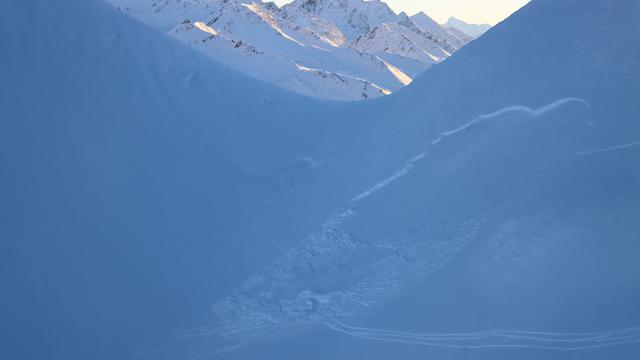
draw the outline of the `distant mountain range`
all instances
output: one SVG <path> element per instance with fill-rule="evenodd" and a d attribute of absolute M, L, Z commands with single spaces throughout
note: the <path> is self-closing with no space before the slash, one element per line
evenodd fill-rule
<path fill-rule="evenodd" d="M 424 13 L 409 16 L 404 13 L 396 14 L 381 0 L 296 0 L 281 7 L 271 2 L 239 0 L 106 0 L 120 9 L 196 48 L 214 59 L 251 76 L 312 97 L 335 100 L 357 100 L 389 94 L 410 83 L 420 73 L 447 58 L 473 39 L 464 30 L 441 26 Z"/>
<path fill-rule="evenodd" d="M 482 35 L 492 27 L 488 24 L 470 24 L 454 17 L 450 17 L 448 21 L 444 24 L 445 28 L 458 30 L 471 37 L 476 38 Z"/>

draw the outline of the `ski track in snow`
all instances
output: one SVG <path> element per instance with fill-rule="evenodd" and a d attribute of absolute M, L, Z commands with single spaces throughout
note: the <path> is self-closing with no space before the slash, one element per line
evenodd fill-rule
<path fill-rule="evenodd" d="M 499 330 L 471 333 L 443 334 L 417 334 L 388 330 L 359 328 L 346 325 L 342 320 L 365 314 L 441 268 L 478 235 L 479 231 L 491 220 L 493 214 L 487 214 L 474 218 L 427 227 L 378 239 L 356 239 L 348 229 L 349 222 L 357 217 L 357 205 L 409 173 L 416 165 L 427 157 L 432 149 L 447 138 L 468 129 L 478 123 L 495 119 L 508 114 L 523 114 L 528 122 L 569 103 L 590 106 L 585 100 L 577 98 L 564 98 L 536 109 L 523 106 L 510 106 L 489 114 L 483 114 L 462 126 L 442 133 L 429 143 L 425 151 L 413 157 L 394 173 L 353 198 L 336 211 L 299 246 L 289 250 L 265 270 L 251 276 L 231 295 L 212 306 L 216 319 L 212 324 L 197 330 L 193 336 L 207 336 L 212 339 L 206 352 L 208 356 L 236 350 L 255 343 L 299 334 L 322 326 L 347 335 L 379 341 L 472 349 L 489 348 L 534 348 L 554 350 L 579 350 L 640 341 L 640 328 L 587 334 L 538 332 L 511 330 Z M 270 242 L 282 249 L 276 242 L 269 238 Z"/>
<path fill-rule="evenodd" d="M 286 252 L 288 250 L 275 241 L 260 229 L 258 227 L 254 226 L 251 228 L 256 232 L 263 238 L 276 247 L 281 250 Z"/>
<path fill-rule="evenodd" d="M 494 348 L 531 349 L 562 351 L 576 351 L 593 349 L 640 342 L 640 327 L 619 330 L 585 333 L 540 332 L 519 330 L 493 330 L 478 332 L 440 334 L 430 333 L 413 333 L 398 331 L 350 326 L 338 321 L 323 323 L 330 329 L 339 333 L 358 338 L 389 343 L 396 343 L 460 349 L 490 349 Z"/>
<path fill-rule="evenodd" d="M 634 142 L 615 146 L 590 150 L 585 151 L 576 153 L 578 156 L 582 156 L 600 153 L 606 152 L 610 152 L 614 151 L 627 149 L 635 147 L 640 146 L 640 141 L 636 142 Z"/>

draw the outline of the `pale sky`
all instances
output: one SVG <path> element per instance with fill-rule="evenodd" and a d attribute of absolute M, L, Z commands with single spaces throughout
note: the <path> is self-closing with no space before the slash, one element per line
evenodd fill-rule
<path fill-rule="evenodd" d="M 404 11 L 411 15 L 423 11 L 440 23 L 446 22 L 449 17 L 454 16 L 469 23 L 487 23 L 493 25 L 501 21 L 526 4 L 530 0 L 385 0 L 393 10 L 397 12 Z"/>
<path fill-rule="evenodd" d="M 383 0 L 396 12 L 406 11 L 410 16 L 422 10 L 423 11 L 440 23 L 446 22 L 451 15 L 470 23 L 487 23 L 493 25 L 501 21 L 530 1 L 531 0 Z M 275 3 L 282 4 L 292 1 L 290 0 L 276 0 Z"/>

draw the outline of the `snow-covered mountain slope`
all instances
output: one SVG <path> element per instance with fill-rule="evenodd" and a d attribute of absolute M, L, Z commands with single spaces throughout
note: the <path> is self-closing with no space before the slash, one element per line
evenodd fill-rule
<path fill-rule="evenodd" d="M 434 64 L 443 61 L 471 40 L 467 38 L 460 38 L 453 33 L 442 28 L 434 22 L 427 22 L 428 17 L 422 13 L 423 17 L 418 17 L 422 26 L 404 14 L 401 14 L 398 23 L 383 23 L 356 39 L 355 46 L 359 51 L 377 53 L 388 53 L 419 61 L 425 64 Z"/>
<path fill-rule="evenodd" d="M 215 59 L 252 76 L 309 96 L 337 100 L 356 100 L 390 94 L 411 82 L 413 78 L 433 64 L 442 61 L 466 43 L 470 39 L 459 39 L 436 24 L 425 31 L 420 30 L 405 14 L 395 15 L 384 2 L 355 0 L 343 1 L 297 1 L 281 8 L 272 3 L 212 0 L 185 1 L 173 0 L 109 0 L 112 4 L 149 24 L 197 48 Z M 385 42 L 393 41 L 408 32 L 417 43 L 405 53 L 400 47 L 386 49 L 392 56 L 383 56 Z M 360 36 L 380 26 L 393 29 L 392 34 L 378 34 L 379 39 L 370 42 L 358 41 Z"/>
<path fill-rule="evenodd" d="M 0 357 L 11 359 L 166 359 L 218 358 L 241 359 L 392 359 L 635 359 L 639 352 L 639 248 L 640 174 L 637 164 L 640 148 L 640 48 L 632 41 L 640 29 L 640 6 L 634 1 L 536 0 L 446 62 L 421 76 L 403 92 L 369 102 L 349 103 L 323 102 L 292 94 L 239 74 L 95 0 L 32 0 L 0 3 L 0 48 L 5 55 L 0 70 L 0 223 Z M 34 22 L 48 31 L 32 32 Z"/>
<path fill-rule="evenodd" d="M 485 24 L 470 24 L 463 21 L 452 16 L 443 26 L 450 29 L 455 29 L 473 38 L 476 38 L 482 35 L 491 28 L 491 25 Z"/>
<path fill-rule="evenodd" d="M 640 252 L 637 240 L 640 230 L 633 219 L 640 210 L 638 157 L 639 139 L 640 48 L 627 46 L 639 26 L 640 7 L 634 2 L 535 1 L 485 37 L 466 47 L 455 57 L 417 79 L 406 91 L 379 102 L 390 111 L 374 117 L 372 128 L 356 140 L 354 146 L 318 171 L 311 181 L 316 191 L 344 199 L 307 238 L 263 271 L 253 275 L 229 297 L 213 306 L 218 318 L 204 334 L 214 349 L 224 352 L 236 346 L 242 349 L 234 358 L 249 358 L 256 352 L 268 358 L 304 357 L 328 343 L 338 344 L 315 358 L 397 358 L 566 359 L 633 358 L 639 354 L 638 313 L 640 270 L 634 259 Z M 269 345 L 245 346 L 242 340 L 258 344 L 274 337 L 284 339 L 316 329 L 329 330 Z M 283 218 L 290 219 L 310 204 L 306 194 L 300 194 Z M 549 27 L 544 33 L 538 29 L 542 18 Z M 330 133 L 320 140 L 331 147 Z M 363 178 L 372 179 L 368 186 L 358 182 Z M 604 42 L 596 48 L 587 39 Z M 473 99 L 460 99 L 461 94 L 473 94 Z M 558 56 L 550 60 L 544 55 L 552 52 Z"/>
<path fill-rule="evenodd" d="M 638 94 L 640 89 L 640 48 L 627 46 L 639 25 L 628 26 L 640 15 L 636 2 L 535 1 L 483 39 L 463 49 L 456 57 L 416 80 L 405 92 L 379 102 L 390 110 L 371 117 L 373 126 L 356 140 L 352 147 L 321 168 L 308 180 L 315 192 L 343 198 L 340 206 L 330 206 L 331 199 L 314 203 L 332 211 L 300 244 L 248 279 L 231 296 L 214 304 L 215 319 L 200 338 L 212 347 L 207 354 L 242 359 L 258 354 L 266 358 L 395 358 L 566 359 L 635 358 L 640 351 L 637 304 L 640 269 L 634 259 L 640 252 L 635 216 L 640 210 L 638 156 L 640 135 Z M 313 195 L 302 193 L 282 216 L 288 221 L 307 207 Z M 541 18 L 546 20 L 550 30 L 539 32 Z M 331 133 L 319 139 L 331 148 Z M 604 41 L 596 49 L 586 38 Z M 460 94 L 474 94 L 473 99 L 460 100 Z M 574 46 L 560 48 L 552 39 Z M 544 55 L 554 51 L 559 56 L 549 59 Z M 327 329 L 295 338 L 315 329 Z M 276 338 L 281 342 L 260 344 Z M 359 180 L 372 179 L 366 186 Z"/>
<path fill-rule="evenodd" d="M 371 66 L 379 70 L 367 73 L 381 85 L 352 72 L 345 72 L 339 55 L 332 54 L 321 48 L 323 41 L 312 32 L 295 31 L 279 23 L 270 11 L 270 6 L 259 3 L 245 3 L 238 1 L 221 1 L 213 0 L 198 2 L 167 1 L 162 3 L 147 1 L 141 1 L 130 4 L 130 0 L 115 0 L 111 2 L 148 23 L 164 30 L 171 22 L 175 26 L 167 30 L 169 34 L 196 47 L 214 58 L 250 75 L 288 88 L 303 94 L 338 100 L 355 100 L 390 92 L 388 88 L 395 90 L 402 86 L 393 74 L 389 73 L 380 61 L 374 61 L 367 57 L 362 57 L 360 62 L 352 66 L 367 71 Z M 317 68 L 324 70 L 319 72 L 305 71 Z M 325 64 L 330 64 L 334 71 L 327 70 Z"/>
<path fill-rule="evenodd" d="M 361 1 L 363 0 L 296 0 L 282 7 L 286 18 L 295 19 L 303 18 L 308 19 L 320 18 L 332 23 L 343 32 L 347 38 L 352 40 L 365 33 L 382 23 L 391 23 L 399 21 L 398 16 L 391 10 L 387 4 L 379 0 Z"/>
<path fill-rule="evenodd" d="M 432 64 L 440 62 L 448 54 L 438 47 L 431 49 L 434 54 L 425 49 L 417 43 L 418 39 L 409 31 L 396 24 L 390 24 L 384 23 L 374 29 L 370 32 L 358 38 L 355 44 L 356 49 L 369 49 L 376 53 L 385 53 L 398 54 L 404 57 L 423 63 Z"/>
<path fill-rule="evenodd" d="M 251 44 L 217 35 L 218 31 L 201 22 L 194 22 L 186 21 L 169 32 L 175 37 L 211 56 L 216 58 L 220 61 L 230 64 L 234 68 L 254 77 L 265 80 L 308 96 L 324 97 L 322 94 L 331 94 L 326 97 L 337 100 L 355 100 L 363 98 L 374 97 L 390 93 L 390 91 L 367 80 L 350 75 L 307 67 L 302 64 L 307 62 L 287 60 L 257 48 Z M 376 64 L 381 78 L 395 89 L 402 85 L 394 75 L 388 72 L 381 60 Z M 243 62 L 234 63 L 238 55 L 243 56 Z"/>

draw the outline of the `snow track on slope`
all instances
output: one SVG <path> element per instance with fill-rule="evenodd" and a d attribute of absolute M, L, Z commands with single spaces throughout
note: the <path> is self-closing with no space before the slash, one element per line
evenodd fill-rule
<path fill-rule="evenodd" d="M 636 141 L 638 142 L 634 142 L 615 146 L 584 151 L 577 153 L 577 155 L 582 156 L 594 154 L 599 153 L 608 152 L 627 149 L 640 146 L 640 141 Z"/>
<path fill-rule="evenodd" d="M 344 323 L 335 320 L 331 322 L 323 323 L 330 329 L 339 333 L 358 338 L 382 342 L 421 345 L 433 347 L 441 347 L 457 349 L 490 349 L 494 348 L 531 349 L 562 351 L 577 351 L 601 348 L 640 342 L 640 327 L 635 327 L 618 330 L 583 333 L 561 332 L 544 332 L 509 329 L 503 330 L 492 330 L 476 332 L 439 334 L 435 333 L 414 333 L 390 330 L 359 327 L 350 326 Z"/>

